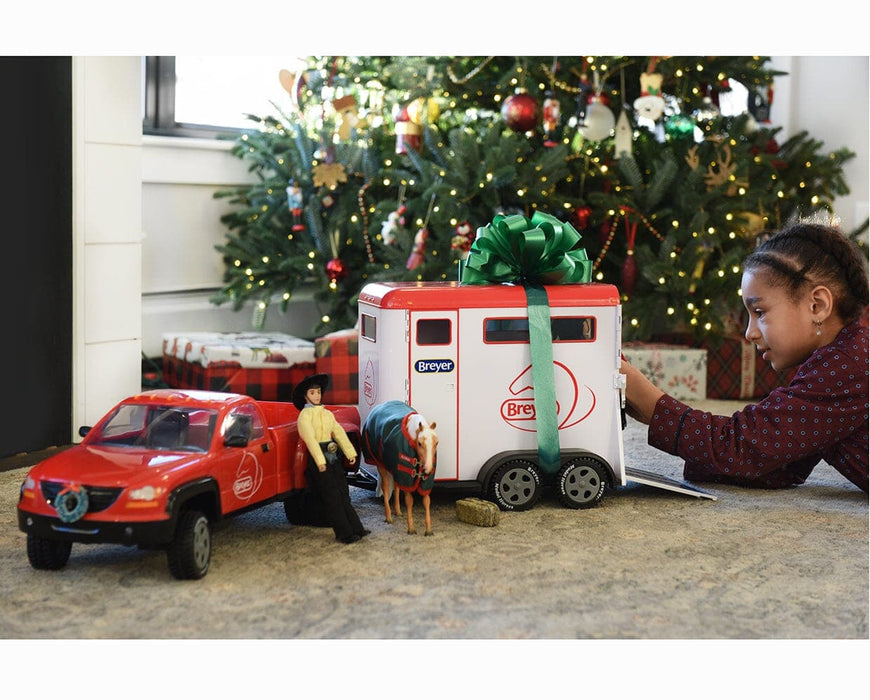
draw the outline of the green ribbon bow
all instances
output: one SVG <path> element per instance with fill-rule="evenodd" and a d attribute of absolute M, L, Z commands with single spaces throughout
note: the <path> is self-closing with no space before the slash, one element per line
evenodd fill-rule
<path fill-rule="evenodd" d="M 496 215 L 492 223 L 479 229 L 463 267 L 461 279 L 462 284 L 491 284 L 507 282 L 526 284 L 561 284 L 591 282 L 592 262 L 587 258 L 585 249 L 576 247 L 581 240 L 580 234 L 570 225 L 542 212 L 535 212 L 530 220 L 522 215 Z"/>
<path fill-rule="evenodd" d="M 535 212 L 531 220 L 522 215 L 496 215 L 492 223 L 477 230 L 477 237 L 461 270 L 461 284 L 519 283 L 524 287 L 528 306 L 530 342 L 539 463 L 544 473 L 553 474 L 559 470 L 560 458 L 549 302 L 543 285 L 585 283 L 591 282 L 592 263 L 587 257 L 584 249 L 576 247 L 582 238 L 572 226 L 542 212 Z"/>

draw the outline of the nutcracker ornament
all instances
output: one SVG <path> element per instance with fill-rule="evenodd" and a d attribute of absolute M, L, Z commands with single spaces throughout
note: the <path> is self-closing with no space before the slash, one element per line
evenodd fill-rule
<path fill-rule="evenodd" d="M 407 270 L 413 270 L 420 266 L 424 259 L 426 248 L 426 243 L 429 236 L 429 231 L 425 228 L 420 228 L 415 236 L 413 247 L 406 264 Z"/>
<path fill-rule="evenodd" d="M 397 155 L 407 154 L 409 149 L 419 152 L 422 146 L 422 137 L 423 129 L 422 125 L 412 121 L 408 113 L 407 106 L 400 111 L 395 123 L 396 143 L 395 151 Z"/>
<path fill-rule="evenodd" d="M 429 236 L 429 232 L 427 228 L 429 219 L 433 210 L 436 194 L 433 193 L 430 199 L 427 213 L 421 227 L 416 233 L 412 249 L 406 264 L 407 270 L 413 270 L 419 267 L 423 262 L 426 251 L 426 244 Z"/>
<path fill-rule="evenodd" d="M 288 205 L 288 208 L 293 218 L 292 230 L 295 232 L 306 230 L 301 220 L 301 216 L 303 208 L 303 199 L 301 190 L 292 179 L 286 189 Z"/>
<path fill-rule="evenodd" d="M 561 129 L 561 110 L 559 100 L 555 98 L 552 90 L 546 90 L 543 106 L 543 116 L 544 146 L 549 147 L 553 147 L 557 145 L 559 141 Z"/>

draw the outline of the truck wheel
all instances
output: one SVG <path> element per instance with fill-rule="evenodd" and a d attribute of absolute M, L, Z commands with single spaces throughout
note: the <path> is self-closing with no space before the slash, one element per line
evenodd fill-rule
<path fill-rule="evenodd" d="M 178 524 L 175 538 L 170 544 L 167 550 L 167 556 L 170 572 L 175 579 L 188 580 L 201 579 L 208 571 L 211 553 L 211 535 L 209 521 L 203 513 L 195 510 L 191 510 L 183 513 Z"/>
<path fill-rule="evenodd" d="M 515 459 L 507 462 L 497 469 L 489 485 L 489 498 L 505 511 L 523 511 L 532 508 L 538 501 L 542 493 L 540 473 L 534 463 L 523 459 Z"/>
<path fill-rule="evenodd" d="M 30 564 L 34 569 L 47 570 L 59 570 L 67 564 L 71 551 L 72 543 L 68 541 L 60 541 L 47 539 L 34 534 L 27 534 L 27 553 Z"/>
<path fill-rule="evenodd" d="M 566 507 L 575 509 L 588 508 L 595 506 L 601 501 L 604 495 L 606 483 L 606 470 L 599 460 L 592 457 L 583 456 L 574 459 L 562 467 L 558 473 L 557 480 L 558 496 L 561 503 Z"/>

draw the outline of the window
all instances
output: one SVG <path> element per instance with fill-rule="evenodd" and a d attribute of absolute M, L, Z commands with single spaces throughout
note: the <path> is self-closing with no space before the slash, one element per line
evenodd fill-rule
<path fill-rule="evenodd" d="M 376 317 L 364 313 L 361 314 L 360 333 L 362 338 L 375 342 L 377 341 L 377 335 L 376 331 L 377 327 L 376 321 Z"/>
<path fill-rule="evenodd" d="M 506 342 L 521 343 L 529 343 L 529 323 L 528 318 L 497 318 L 485 320 L 484 329 L 484 340 L 488 343 L 502 343 Z M 551 318 L 551 337 L 553 342 L 586 342 L 595 340 L 595 317 L 559 317 Z"/>
<path fill-rule="evenodd" d="M 279 74 L 282 69 L 295 72 L 305 64 L 299 57 L 261 56 L 146 56 L 145 61 L 145 90 L 143 132 L 147 134 L 206 137 L 237 133 L 241 130 L 255 128 L 257 123 L 245 117 L 246 113 L 261 116 L 278 114 L 278 109 L 285 111 L 291 108 L 289 94 L 282 85 Z"/>
<path fill-rule="evenodd" d="M 417 321 L 416 334 L 416 341 L 418 345 L 449 345 L 451 341 L 451 323 L 449 319 L 421 319 Z"/>

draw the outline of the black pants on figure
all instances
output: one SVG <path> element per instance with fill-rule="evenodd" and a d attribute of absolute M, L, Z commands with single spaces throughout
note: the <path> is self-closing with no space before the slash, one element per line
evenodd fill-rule
<path fill-rule="evenodd" d="M 333 529 L 337 540 L 344 542 L 355 541 L 368 533 L 363 526 L 351 502 L 345 471 L 341 466 L 337 453 L 324 452 L 326 459 L 326 468 L 324 472 L 319 471 L 313 461 L 309 459 L 306 469 L 306 477 L 322 502 L 327 518 Z"/>

